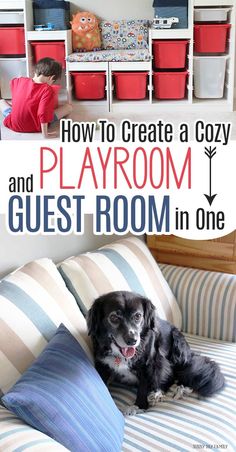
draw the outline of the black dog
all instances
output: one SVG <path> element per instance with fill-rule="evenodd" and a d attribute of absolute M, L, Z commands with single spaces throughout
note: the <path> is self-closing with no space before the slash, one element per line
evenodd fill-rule
<path fill-rule="evenodd" d="M 197 392 L 201 396 L 210 396 L 224 387 L 224 378 L 217 364 L 208 358 L 192 352 L 184 337 L 178 329 L 166 321 L 159 319 L 156 310 L 151 301 L 139 295 L 124 291 L 116 291 L 100 297 L 96 300 L 88 313 L 87 321 L 89 334 L 93 341 L 96 367 L 106 385 L 115 380 L 125 384 L 137 386 L 137 396 L 135 405 L 141 409 L 147 409 L 149 405 L 154 405 L 170 387 L 174 383 L 188 387 Z"/>

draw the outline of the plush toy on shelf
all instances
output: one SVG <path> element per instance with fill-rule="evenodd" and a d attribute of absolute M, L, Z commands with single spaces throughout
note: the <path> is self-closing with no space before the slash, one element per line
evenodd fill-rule
<path fill-rule="evenodd" d="M 101 45 L 101 40 L 98 20 L 95 15 L 89 12 L 80 12 L 72 16 L 71 27 L 72 25 L 72 40 L 73 50 L 78 52 L 87 51 L 91 51 L 95 50 L 100 49 Z"/>

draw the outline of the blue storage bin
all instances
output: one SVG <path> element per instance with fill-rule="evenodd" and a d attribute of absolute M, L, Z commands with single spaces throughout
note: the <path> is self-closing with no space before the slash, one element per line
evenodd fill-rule
<path fill-rule="evenodd" d="M 45 25 L 48 23 L 52 23 L 54 30 L 64 30 L 70 28 L 70 2 L 63 0 L 34 0 L 33 4 L 34 18 L 34 25 Z"/>
<path fill-rule="evenodd" d="M 155 0 L 153 1 L 154 13 L 155 18 L 157 16 L 162 18 L 166 18 L 175 17 L 179 18 L 179 23 L 175 24 L 172 25 L 172 28 L 177 28 L 179 29 L 188 28 L 188 0 Z"/>

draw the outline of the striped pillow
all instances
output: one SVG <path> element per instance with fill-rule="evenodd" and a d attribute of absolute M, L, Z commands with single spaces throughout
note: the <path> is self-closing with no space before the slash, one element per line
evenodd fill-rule
<path fill-rule="evenodd" d="M 89 252 L 78 256 L 69 258 L 61 263 L 59 269 L 69 289 L 75 297 L 80 308 L 85 316 L 93 301 L 99 296 L 112 291 L 121 290 L 126 290 L 138 293 L 149 298 L 157 308 L 160 317 L 174 323 L 177 327 L 181 327 L 181 313 L 175 298 L 161 272 L 156 262 L 144 242 L 137 238 L 133 237 L 129 237 L 105 246 L 93 252 Z"/>
<path fill-rule="evenodd" d="M 101 451 L 108 452 L 120 452 L 123 438 L 124 426 L 124 418 L 116 406 L 107 388 L 80 345 L 62 323 L 47 346 L 34 363 L 24 374 L 7 394 L 1 398 L 5 406 L 30 425 L 56 440 L 72 452 L 97 452 Z"/>
<path fill-rule="evenodd" d="M 236 342 L 236 326 L 234 313 L 236 312 L 236 275 L 210 271 L 208 271 L 163 264 L 159 264 L 163 274 L 175 295 L 183 314 L 183 331 L 188 333 L 206 337 L 228 341 Z"/>
<path fill-rule="evenodd" d="M 8 276 L 0 282 L 0 310 L 1 314 L 0 325 L 0 394 L 6 392 L 17 380 L 41 352 L 55 333 L 58 326 L 63 322 L 78 339 L 85 350 L 90 355 L 90 343 L 87 336 L 86 323 L 77 306 L 75 299 L 67 289 L 54 263 L 49 259 L 40 259 L 24 266 Z"/>

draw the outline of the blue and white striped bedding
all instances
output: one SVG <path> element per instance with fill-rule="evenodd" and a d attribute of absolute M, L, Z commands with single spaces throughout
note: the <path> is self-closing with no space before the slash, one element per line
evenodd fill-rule
<path fill-rule="evenodd" d="M 195 336 L 185 335 L 194 351 L 201 352 L 218 361 L 226 378 L 226 388 L 220 393 L 211 398 L 204 400 L 199 400 L 195 393 L 184 399 L 166 401 L 159 403 L 158 407 L 153 408 L 142 414 L 127 418 L 125 426 L 125 433 L 122 452 L 146 452 L 193 451 L 198 449 L 235 452 L 236 446 L 235 414 L 236 394 L 236 387 L 235 383 L 236 375 L 235 355 L 236 351 L 236 344 L 221 342 Z M 113 387 L 113 396 L 119 407 L 134 403 L 134 392 L 118 387 Z"/>
<path fill-rule="evenodd" d="M 161 402 L 155 409 L 153 408 L 144 413 L 126 419 L 125 430 L 122 452 L 146 452 L 193 451 L 197 449 L 220 451 L 235 452 L 236 439 L 235 422 L 236 387 L 235 383 L 236 373 L 235 359 L 236 349 L 236 344 L 208 339 L 194 336 L 186 335 L 187 340 L 195 351 L 205 354 L 219 362 L 226 378 L 226 388 L 219 394 L 207 400 L 198 400 L 197 396 L 193 394 L 183 400 Z M 67 449 L 41 433 L 27 426 L 4 408 L 0 408 L 0 452 L 38 451 L 43 452 L 62 451 Z M 115 385 L 112 389 L 113 398 L 119 407 L 133 403 L 135 396 L 134 391 Z"/>

